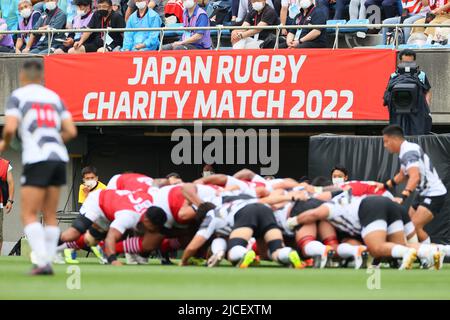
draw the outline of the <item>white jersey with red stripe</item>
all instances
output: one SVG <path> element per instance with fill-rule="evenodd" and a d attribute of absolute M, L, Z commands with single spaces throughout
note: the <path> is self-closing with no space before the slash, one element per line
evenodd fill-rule
<path fill-rule="evenodd" d="M 384 196 L 392 199 L 393 195 L 387 190 L 383 187 L 384 188 L 377 189 L 377 183 L 373 181 L 359 181 L 353 180 L 355 181 L 348 181 L 338 185 L 340 188 L 344 189 L 349 186 L 352 190 L 352 195 L 354 196 L 375 195 Z"/>
<path fill-rule="evenodd" d="M 258 187 L 264 187 L 266 186 L 262 183 L 257 181 L 248 181 L 236 178 L 231 176 L 227 176 L 227 181 L 225 187 L 236 186 L 238 186 L 240 191 L 241 191 L 251 196 L 256 197 L 256 190 L 254 190 Z"/>
<path fill-rule="evenodd" d="M 279 178 L 268 180 L 257 174 L 256 173 L 252 179 L 252 182 L 258 183 L 266 188 L 270 192 L 274 190 L 274 186 L 284 181 L 284 179 L 280 178 Z"/>
<path fill-rule="evenodd" d="M 90 193 L 80 209 L 80 213 L 90 220 L 98 224 L 102 229 L 107 230 L 108 226 L 113 227 L 123 233 L 127 229 L 134 228 L 148 209 L 153 205 L 153 197 L 146 192 L 139 191 L 134 192 L 123 190 L 107 190 L 97 190 Z"/>
<path fill-rule="evenodd" d="M 430 10 L 429 9 L 428 7 L 424 7 L 422 3 L 422 0 L 401 0 L 403 9 L 407 9 L 409 13 L 409 14 L 413 15 L 418 14 L 423 11 L 425 12 Z M 434 0 L 430 0 L 432 1 Z"/>
<path fill-rule="evenodd" d="M 117 174 L 111 178 L 107 185 L 107 189 L 121 190 L 138 191 L 147 191 L 151 188 L 155 188 L 153 184 L 154 183 L 154 179 L 145 175 L 136 173 L 127 173 L 125 174 Z"/>
<path fill-rule="evenodd" d="M 430 7 L 432 10 L 440 8 L 446 5 L 450 2 L 450 0 L 434 0 L 436 1 L 431 0 L 430 3 Z M 450 13 L 450 8 L 444 11 L 446 13 Z"/>
<path fill-rule="evenodd" d="M 181 221 L 178 215 L 180 210 L 183 206 L 186 200 L 182 192 L 182 184 L 175 185 L 165 186 L 157 190 L 150 191 L 150 193 L 154 199 L 154 205 L 159 207 L 163 209 L 166 214 L 167 220 L 165 226 L 167 228 L 171 228 L 175 225 L 182 225 L 187 223 Z"/>

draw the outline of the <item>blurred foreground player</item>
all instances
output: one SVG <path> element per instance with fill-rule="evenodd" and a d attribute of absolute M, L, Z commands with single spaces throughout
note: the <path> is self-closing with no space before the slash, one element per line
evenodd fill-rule
<path fill-rule="evenodd" d="M 41 63 L 31 59 L 23 65 L 19 76 L 22 87 L 14 91 L 8 100 L 5 110 L 5 124 L 3 132 L 3 139 L 0 143 L 0 152 L 5 151 L 18 130 L 22 144 L 22 162 L 24 167 L 21 179 L 21 202 L 22 210 L 21 214 L 25 233 L 34 255 L 32 275 L 49 275 L 53 274 L 51 263 L 55 254 L 60 231 L 57 225 L 56 210 L 60 194 L 60 187 L 66 183 L 66 164 L 69 160 L 68 152 L 64 144 L 76 136 L 77 131 L 70 114 L 57 94 L 43 86 L 43 67 Z M 38 212 L 43 212 L 45 227 L 38 221 Z"/>

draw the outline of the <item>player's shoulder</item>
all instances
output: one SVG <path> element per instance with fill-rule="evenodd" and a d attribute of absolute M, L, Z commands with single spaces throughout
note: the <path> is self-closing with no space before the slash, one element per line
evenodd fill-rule
<path fill-rule="evenodd" d="M 416 151 L 419 155 L 421 152 L 421 148 L 418 144 L 411 142 L 405 140 L 405 141 L 401 146 L 400 153 L 400 157 L 408 153 L 416 153 Z"/>
<path fill-rule="evenodd" d="M 39 97 L 40 99 L 44 99 L 49 101 L 50 102 L 56 101 L 60 101 L 60 98 L 58 94 L 52 90 L 41 85 L 37 84 L 31 84 L 19 88 L 15 90 L 12 92 L 12 96 L 16 97 L 20 99 L 31 99 L 34 97 Z"/>

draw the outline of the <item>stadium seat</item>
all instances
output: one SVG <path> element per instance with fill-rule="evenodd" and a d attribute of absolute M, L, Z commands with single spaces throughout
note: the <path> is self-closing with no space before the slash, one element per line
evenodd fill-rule
<path fill-rule="evenodd" d="M 344 27 L 345 28 L 340 28 L 340 31 L 344 33 L 348 33 L 365 32 L 365 34 L 368 30 L 368 28 L 366 27 L 347 28 Z M 365 24 L 369 24 L 369 20 L 367 19 L 349 19 L 351 20 L 347 21 L 346 25 Z"/>
<path fill-rule="evenodd" d="M 327 20 L 326 23 L 326 25 L 345 25 L 346 21 L 347 20 Z M 336 29 L 337 28 L 326 28 L 327 32 L 332 33 L 334 33 Z"/>
<path fill-rule="evenodd" d="M 183 31 L 179 30 L 181 31 L 165 31 L 164 34 L 165 37 L 174 37 L 181 36 L 183 33 Z M 181 23 L 178 23 L 174 24 L 166 25 L 166 27 L 183 27 L 183 24 Z"/>
<path fill-rule="evenodd" d="M 406 49 L 419 49 L 420 47 L 419 45 L 415 44 L 402 44 L 397 47 L 401 50 Z"/>

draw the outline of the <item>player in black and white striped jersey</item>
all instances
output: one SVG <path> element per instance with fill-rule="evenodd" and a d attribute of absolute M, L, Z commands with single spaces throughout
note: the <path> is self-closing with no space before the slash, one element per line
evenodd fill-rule
<path fill-rule="evenodd" d="M 402 213 L 401 207 L 390 199 L 381 196 L 353 197 L 350 203 L 341 200 L 342 195 L 338 195 L 330 201 L 323 204 L 317 208 L 308 210 L 295 217 L 291 218 L 287 222 L 291 229 L 295 228 L 298 224 L 305 224 L 326 219 L 338 229 L 355 236 L 360 234 L 371 255 L 375 258 L 390 257 L 403 259 L 400 269 L 410 269 L 417 256 L 428 261 L 428 265 L 437 269 L 441 268 L 443 260 L 444 254 L 438 246 L 429 244 L 406 243 L 405 225 L 409 222 L 408 216 Z"/>
<path fill-rule="evenodd" d="M 3 139 L 0 143 L 0 153 L 6 149 L 17 131 L 22 143 L 22 162 L 24 166 L 21 181 L 21 191 L 22 221 L 24 225 L 24 230 L 34 255 L 34 267 L 32 271 L 32 275 L 45 274 L 53 274 L 51 263 L 55 254 L 60 231 L 57 225 L 56 210 L 60 194 L 60 187 L 66 183 L 66 164 L 69 159 L 68 153 L 64 144 L 76 136 L 77 131 L 70 114 L 57 94 L 43 86 L 43 67 L 41 63 L 35 60 L 29 60 L 23 65 L 19 76 L 22 87 L 14 91 L 8 100 L 5 110 L 5 124 L 3 132 Z M 38 212 L 43 212 L 44 216 L 45 228 L 38 222 Z"/>
<path fill-rule="evenodd" d="M 398 126 L 392 125 L 385 128 L 383 132 L 384 147 L 391 153 L 399 154 L 399 158 L 401 166 L 400 170 L 393 178 L 386 181 L 385 186 L 391 189 L 397 185 L 407 180 L 406 186 L 402 193 L 403 200 L 409 197 L 417 189 L 418 195 L 410 209 L 410 216 L 416 228 L 418 238 L 420 242 L 429 244 L 431 241 L 428 235 L 424 230 L 424 226 L 428 224 L 433 218 L 437 214 L 441 211 L 445 201 L 447 191 L 429 157 L 418 144 L 413 143 L 406 141 L 402 129 Z"/>

